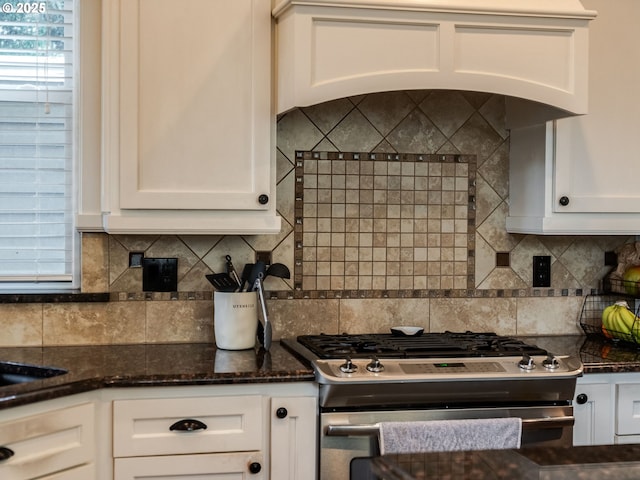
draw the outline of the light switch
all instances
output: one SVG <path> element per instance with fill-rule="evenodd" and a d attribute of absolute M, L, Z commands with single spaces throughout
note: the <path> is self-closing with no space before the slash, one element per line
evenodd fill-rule
<path fill-rule="evenodd" d="M 177 291 L 177 266 L 178 262 L 177 258 L 143 258 L 143 291 L 158 292 L 172 292 Z"/>

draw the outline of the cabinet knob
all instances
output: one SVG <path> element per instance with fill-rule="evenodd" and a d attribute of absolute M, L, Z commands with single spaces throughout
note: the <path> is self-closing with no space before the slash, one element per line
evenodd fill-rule
<path fill-rule="evenodd" d="M 569 197 L 565 196 L 562 196 L 559 200 L 560 205 L 563 206 L 567 206 L 570 202 L 570 201 Z"/>
<path fill-rule="evenodd" d="M 0 462 L 8 459 L 14 455 L 15 453 L 10 448 L 6 447 L 0 447 Z"/>
<path fill-rule="evenodd" d="M 281 419 L 283 419 L 287 417 L 288 413 L 287 409 L 283 407 L 281 407 L 276 410 L 276 416 Z"/>
<path fill-rule="evenodd" d="M 265 194 L 261 194 L 258 198 L 258 202 L 262 205 L 266 205 L 269 201 L 269 196 Z"/>
<path fill-rule="evenodd" d="M 257 462 L 253 462 L 249 465 L 249 469 L 250 473 L 255 474 L 259 473 L 261 470 L 261 464 Z"/>
<path fill-rule="evenodd" d="M 184 419 L 176 422 L 170 426 L 170 431 L 184 431 L 188 432 L 207 429 L 207 425 L 199 420 L 191 419 Z"/>
<path fill-rule="evenodd" d="M 576 398 L 576 402 L 581 405 L 587 403 L 588 399 L 588 397 L 586 394 L 582 393 L 580 394 L 578 394 Z"/>

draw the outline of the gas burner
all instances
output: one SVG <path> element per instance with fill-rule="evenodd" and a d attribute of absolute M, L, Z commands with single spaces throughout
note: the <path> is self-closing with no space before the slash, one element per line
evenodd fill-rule
<path fill-rule="evenodd" d="M 465 332 L 461 333 L 451 332 L 427 333 L 421 336 L 398 336 L 390 334 L 369 334 L 307 335 L 298 337 L 298 342 L 322 359 L 341 358 L 349 357 L 360 358 L 375 356 L 383 358 L 455 358 L 521 356 L 525 353 L 532 355 L 547 355 L 547 351 L 533 345 L 529 345 L 515 338 L 500 336 L 491 332 Z"/>

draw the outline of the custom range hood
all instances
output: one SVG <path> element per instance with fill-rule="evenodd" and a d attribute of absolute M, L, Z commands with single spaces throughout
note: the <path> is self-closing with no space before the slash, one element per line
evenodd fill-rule
<path fill-rule="evenodd" d="M 588 25 L 597 12 L 585 10 L 578 0 L 274 0 L 273 15 L 276 21 L 276 40 L 278 71 L 278 114 L 295 107 L 306 106 L 344 97 L 375 92 L 417 89 L 440 89 L 481 91 L 507 95 L 507 111 L 514 110 L 508 123 L 539 121 L 587 112 L 588 48 Z"/>

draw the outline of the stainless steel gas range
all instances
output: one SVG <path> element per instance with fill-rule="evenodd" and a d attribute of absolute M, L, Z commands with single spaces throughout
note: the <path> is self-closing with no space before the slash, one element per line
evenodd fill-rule
<path fill-rule="evenodd" d="M 320 479 L 348 480 L 350 460 L 355 457 L 375 455 L 379 451 L 378 436 L 380 422 L 408 422 L 434 420 L 518 417 L 522 419 L 522 446 L 571 446 L 574 419 L 572 404 L 577 377 L 582 374 L 582 364 L 579 358 L 553 353 L 511 337 L 500 336 L 493 333 L 422 333 L 400 329 L 388 334 L 372 334 L 308 335 L 282 341 L 286 348 L 310 362 L 314 368 L 320 394 Z"/>

